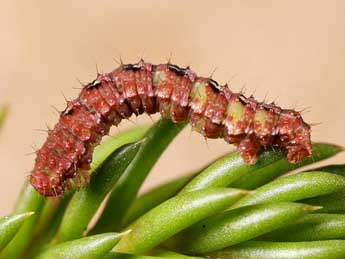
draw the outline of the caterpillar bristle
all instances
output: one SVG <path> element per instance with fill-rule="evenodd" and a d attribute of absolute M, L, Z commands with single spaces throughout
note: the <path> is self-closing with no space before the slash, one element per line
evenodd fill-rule
<path fill-rule="evenodd" d="M 318 126 L 322 124 L 322 122 L 318 122 L 314 123 L 311 123 L 307 124 L 311 127 L 315 127 Z"/>
<path fill-rule="evenodd" d="M 215 67 L 212 71 L 209 77 L 209 79 L 213 79 L 213 77 L 215 73 L 218 69 L 218 67 Z"/>
<path fill-rule="evenodd" d="M 171 51 L 169 54 L 169 56 L 166 60 L 167 65 L 168 64 L 171 64 L 171 62 L 173 54 Z"/>
<path fill-rule="evenodd" d="M 61 89 L 60 92 L 64 99 L 66 104 L 70 101 L 65 95 Z"/>
<path fill-rule="evenodd" d="M 61 115 L 61 111 L 57 109 L 58 108 L 53 105 L 51 105 L 51 108 L 59 115 Z"/>

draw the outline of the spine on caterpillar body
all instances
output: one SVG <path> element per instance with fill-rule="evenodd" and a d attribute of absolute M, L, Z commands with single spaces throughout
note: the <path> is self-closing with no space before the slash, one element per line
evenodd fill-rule
<path fill-rule="evenodd" d="M 88 181 L 88 173 L 94 148 L 107 133 L 112 125 L 118 125 L 122 119 L 128 118 L 133 114 L 138 115 L 144 113 L 153 114 L 159 111 L 163 116 L 171 118 L 174 122 L 189 121 L 194 129 L 208 138 L 223 138 L 229 143 L 237 145 L 240 152 L 245 162 L 251 164 L 256 162 L 256 155 L 262 147 L 278 147 L 285 151 L 288 162 L 295 163 L 312 154 L 312 150 L 310 138 L 310 126 L 304 122 L 300 114 L 292 110 L 282 109 L 275 105 L 258 102 L 251 97 L 247 98 L 241 94 L 234 93 L 226 86 L 219 86 L 217 82 L 209 78 L 198 77 L 193 71 L 188 68 L 183 69 L 175 65 L 169 64 L 154 65 L 141 61 L 136 64 L 123 65 L 108 74 L 99 74 L 93 82 L 85 86 L 77 98 L 69 102 L 66 109 L 61 113 L 59 121 L 49 133 L 46 141 L 38 152 L 30 180 L 37 191 L 46 196 L 55 196 L 61 194 L 71 186 L 71 181 Z"/>

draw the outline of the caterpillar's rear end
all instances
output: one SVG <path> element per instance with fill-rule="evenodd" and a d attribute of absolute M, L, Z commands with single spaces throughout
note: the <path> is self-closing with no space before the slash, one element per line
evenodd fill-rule
<path fill-rule="evenodd" d="M 30 178 L 32 184 L 38 192 L 46 196 L 56 196 L 61 194 L 70 187 L 72 182 L 78 185 L 88 181 L 88 172 L 92 158 L 94 147 L 99 144 L 102 137 L 108 133 L 111 126 L 116 125 L 133 114 L 138 115 L 143 113 L 152 114 L 160 112 L 162 116 L 171 118 L 173 122 L 189 121 L 194 129 L 208 138 L 223 138 L 229 143 L 237 146 L 245 162 L 251 164 L 255 163 L 257 159 L 257 154 L 261 148 L 276 147 L 285 151 L 287 159 L 290 163 L 295 163 L 312 154 L 312 149 L 310 137 L 310 126 L 304 122 L 300 114 L 296 111 L 283 109 L 275 105 L 258 102 L 252 97 L 247 98 L 241 94 L 234 93 L 226 86 L 219 86 L 217 82 L 209 78 L 198 77 L 190 68 L 183 69 L 175 65 L 169 64 L 154 65 L 141 61 L 136 64 L 122 65 L 110 73 L 98 75 L 95 81 L 85 86 L 77 98 L 69 103 L 65 111 L 61 113 L 59 121 L 49 133 L 46 141 L 37 154 L 35 165 Z"/>

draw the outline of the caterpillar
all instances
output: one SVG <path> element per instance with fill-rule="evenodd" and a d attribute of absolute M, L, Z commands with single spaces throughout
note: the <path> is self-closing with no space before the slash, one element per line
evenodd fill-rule
<path fill-rule="evenodd" d="M 310 137 L 310 125 L 304 122 L 299 112 L 289 109 L 283 109 L 273 103 L 269 104 L 257 101 L 251 96 L 247 98 L 243 94 L 232 92 L 227 85 L 222 86 L 212 79 L 198 76 L 188 67 L 184 69 L 170 63 L 155 65 L 142 60 L 135 64 L 122 64 L 110 73 L 99 73 L 94 81 L 84 86 L 76 99 L 68 102 L 67 107 L 60 115 L 59 121 L 54 128 L 48 131 L 47 140 L 37 152 L 35 164 L 30 176 L 30 182 L 37 191 L 45 196 L 58 196 L 71 187 L 71 180 L 88 181 L 88 172 L 92 158 L 94 147 L 99 144 L 102 137 L 108 133 L 111 126 L 119 124 L 122 119 L 129 118 L 132 114 L 139 115 L 143 113 L 152 114 L 159 112 L 162 116 L 170 118 L 174 122 L 190 121 L 192 127 L 207 138 L 223 138 L 226 142 L 236 145 L 244 161 L 249 164 L 255 163 L 257 159 L 257 154 L 262 147 L 277 147 L 285 152 L 287 160 L 291 163 L 296 163 L 305 157 L 313 155 Z"/>

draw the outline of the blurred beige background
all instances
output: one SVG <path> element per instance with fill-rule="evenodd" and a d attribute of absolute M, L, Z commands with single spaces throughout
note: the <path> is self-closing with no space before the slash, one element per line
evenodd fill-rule
<path fill-rule="evenodd" d="M 126 1 L 94 0 L 56 1 L 34 0 L 28 1 L 2 0 L 0 12 L 0 66 L 0 103 L 10 103 L 10 115 L 0 137 L 0 163 L 1 167 L 0 196 L 0 215 L 9 213 L 25 177 L 32 168 L 34 156 L 26 156 L 31 150 L 30 145 L 40 146 L 46 135 L 34 129 L 45 129 L 45 124 L 53 125 L 58 118 L 51 105 L 63 110 L 65 104 L 62 93 L 71 98 L 77 96 L 79 85 L 76 78 L 84 82 L 92 81 L 96 73 L 95 64 L 103 71 L 109 71 L 117 66 L 113 59 L 121 58 L 126 62 L 134 62 L 143 56 L 146 60 L 156 63 L 165 62 L 172 52 L 172 61 L 182 66 L 190 65 L 200 75 L 210 75 L 216 67 L 214 78 L 223 83 L 234 77 L 231 81 L 231 88 L 239 90 L 245 84 L 248 94 L 254 93 L 260 99 L 277 100 L 280 105 L 300 109 L 311 107 L 305 117 L 308 122 L 323 123 L 313 129 L 313 137 L 315 141 L 323 140 L 344 145 L 345 111 L 345 1 L 185 1 L 181 0 L 167 1 Z M 198 167 L 220 154 L 233 148 L 219 140 L 208 141 L 206 145 L 204 139 L 187 128 L 167 151 L 154 169 L 145 185 L 147 187 Z M 151 122 L 145 115 L 138 119 L 138 123 Z M 332 162 L 345 161 L 345 155 L 339 155 Z"/>

